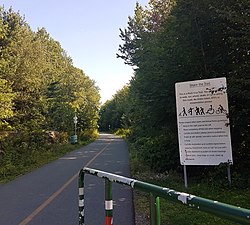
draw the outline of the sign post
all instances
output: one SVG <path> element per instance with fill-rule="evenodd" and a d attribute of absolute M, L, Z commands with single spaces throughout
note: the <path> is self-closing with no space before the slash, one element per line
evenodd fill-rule
<path fill-rule="evenodd" d="M 77 131 L 76 133 L 77 127 L 76 128 L 77 123 L 77 119 L 78 119 L 76 115 L 76 113 L 74 117 L 73 116 L 74 128 L 74 135 L 71 136 L 71 144 L 77 144 L 78 140 L 77 142 Z"/>
<path fill-rule="evenodd" d="M 226 78 L 217 78 L 213 79 L 210 79 L 176 83 L 175 87 L 176 93 L 177 120 L 178 126 L 179 147 L 180 157 L 180 163 L 185 166 L 190 165 L 218 165 L 221 163 L 228 163 L 229 165 L 233 163 L 232 154 L 230 129 L 229 124 L 227 91 Z M 187 169 L 184 166 L 185 174 Z M 231 180 L 231 175 L 227 178 Z"/>
<path fill-rule="evenodd" d="M 76 120 L 78 119 L 75 113 L 75 116 L 73 118 L 74 123 L 75 127 L 74 125 L 75 129 L 75 136 L 76 134 L 76 126 L 78 121 Z"/>

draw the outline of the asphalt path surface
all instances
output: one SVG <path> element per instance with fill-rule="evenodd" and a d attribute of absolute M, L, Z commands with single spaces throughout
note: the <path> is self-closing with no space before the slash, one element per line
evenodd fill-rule
<path fill-rule="evenodd" d="M 74 225 L 78 224 L 78 171 L 85 166 L 113 173 L 124 176 L 130 177 L 129 157 L 127 144 L 124 140 L 116 136 L 109 134 L 101 134 L 99 139 L 89 145 L 68 154 L 53 162 L 42 167 L 11 182 L 0 186 L 0 225 Z M 86 175 L 85 184 L 85 225 L 98 225 L 105 224 L 104 195 L 104 180 L 90 175 Z M 134 225 L 134 212 L 131 188 L 117 184 L 113 184 L 113 189 L 114 211 L 113 209 L 114 224 L 125 225 Z"/>

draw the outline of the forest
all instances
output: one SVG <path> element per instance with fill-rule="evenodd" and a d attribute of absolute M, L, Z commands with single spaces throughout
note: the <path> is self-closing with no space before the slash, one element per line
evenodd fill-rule
<path fill-rule="evenodd" d="M 123 130 L 127 137 L 131 147 L 135 149 L 137 157 L 144 163 L 150 166 L 155 172 L 176 171 L 181 171 L 179 156 L 177 131 L 175 93 L 175 83 L 179 82 L 203 79 L 226 77 L 227 81 L 227 90 L 229 101 L 229 114 L 233 156 L 234 162 L 232 169 L 234 184 L 238 186 L 249 187 L 250 183 L 250 128 L 249 108 L 250 104 L 250 9 L 249 0 L 224 0 L 220 1 L 212 0 L 150 0 L 148 5 L 144 7 L 137 3 L 133 15 L 128 18 L 127 28 L 120 28 L 120 37 L 123 43 L 119 46 L 117 57 L 134 68 L 134 74 L 130 82 L 114 95 L 112 99 L 108 101 L 100 108 L 100 130 Z M 226 175 L 221 173 L 223 165 L 214 167 L 200 167 L 190 168 L 190 176 L 201 176 L 211 179 L 216 176 L 220 182 L 224 182 Z"/>
<path fill-rule="evenodd" d="M 80 140 L 85 140 L 97 136 L 100 100 L 99 90 L 94 81 L 89 78 L 82 70 L 73 66 L 72 60 L 65 50 L 61 47 L 60 43 L 52 38 L 45 28 L 40 28 L 34 32 L 26 21 L 24 17 L 10 8 L 7 10 L 0 6 L 0 121 L 0 178 L 7 176 L 10 171 L 18 165 L 27 164 L 31 164 L 35 154 L 43 153 L 48 150 L 55 151 L 56 147 L 53 145 L 60 145 L 67 144 L 71 135 L 74 134 L 74 128 L 73 117 L 77 116 L 78 120 L 77 127 L 77 133 Z"/>

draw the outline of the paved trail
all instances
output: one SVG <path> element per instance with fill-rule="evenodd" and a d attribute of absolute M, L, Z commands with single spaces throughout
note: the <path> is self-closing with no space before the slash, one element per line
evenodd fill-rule
<path fill-rule="evenodd" d="M 70 153 L 59 159 L 13 181 L 4 185 L 0 185 L 0 225 L 74 225 L 78 224 L 78 188 L 77 183 L 78 173 L 81 168 L 85 166 L 130 177 L 128 148 L 124 140 L 116 136 L 109 134 L 101 134 L 98 140 L 87 146 Z M 104 181 L 99 178 L 87 175 L 85 187 L 85 225 L 98 225 L 105 224 L 104 197 Z M 114 210 L 114 223 L 121 225 L 134 225 L 134 217 L 132 199 L 132 192 L 129 187 L 122 186 L 118 184 L 114 184 L 113 188 Z"/>

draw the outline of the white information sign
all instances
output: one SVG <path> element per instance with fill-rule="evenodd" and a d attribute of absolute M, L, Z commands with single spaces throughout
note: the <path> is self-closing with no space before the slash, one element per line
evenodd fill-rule
<path fill-rule="evenodd" d="M 175 87 L 176 93 L 177 118 L 179 142 L 180 160 L 181 165 L 216 165 L 227 162 L 232 163 L 231 139 L 228 115 L 228 108 L 227 91 L 226 78 L 214 78 L 216 79 L 211 79 L 192 81 L 188 82 L 176 83 Z"/>

